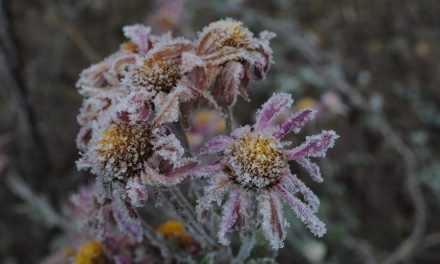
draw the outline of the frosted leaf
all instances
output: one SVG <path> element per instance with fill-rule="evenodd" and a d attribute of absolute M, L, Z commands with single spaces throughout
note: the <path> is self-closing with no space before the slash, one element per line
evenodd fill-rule
<path fill-rule="evenodd" d="M 124 26 L 123 29 L 124 35 L 134 43 L 137 47 L 140 52 L 145 53 L 149 48 L 149 37 L 151 32 L 151 28 L 149 27 L 145 27 L 144 25 L 140 24 L 134 24 L 136 25 L 132 25 Z"/>
<path fill-rule="evenodd" d="M 199 155 L 214 154 L 216 153 L 221 152 L 227 148 L 233 141 L 233 139 L 228 136 L 223 135 L 219 135 L 211 139 L 203 145 L 198 154 Z"/>
<path fill-rule="evenodd" d="M 140 177 L 134 176 L 136 177 L 130 177 L 127 181 L 126 189 L 127 191 L 127 195 L 132 206 L 136 207 L 140 207 L 144 206 L 148 198 L 148 193 L 146 187 L 142 182 L 141 178 Z"/>
<path fill-rule="evenodd" d="M 268 101 L 263 104 L 261 108 L 257 111 L 255 127 L 256 131 L 260 131 L 264 129 L 281 113 L 292 105 L 293 101 L 290 94 L 282 93 L 275 93 Z"/>
<path fill-rule="evenodd" d="M 197 211 L 198 219 L 200 220 L 205 217 L 206 217 L 207 213 L 211 207 L 213 202 L 220 204 L 225 194 L 229 189 L 231 185 L 231 181 L 227 177 L 226 175 L 222 174 L 216 174 L 211 177 L 211 181 L 209 185 L 204 189 L 204 196 L 197 200 L 196 213 Z"/>
<path fill-rule="evenodd" d="M 328 131 L 324 130 L 321 134 L 306 137 L 306 142 L 299 146 L 287 152 L 287 158 L 290 160 L 295 160 L 299 158 L 306 157 L 325 157 L 326 153 L 328 149 L 333 147 L 336 140 L 339 136 L 333 131 Z"/>
<path fill-rule="evenodd" d="M 298 112 L 297 112 L 292 115 L 277 129 L 274 131 L 273 136 L 277 138 L 281 138 L 285 136 L 291 131 L 295 133 L 299 133 L 301 128 L 305 125 L 305 123 L 313 119 L 316 113 L 316 110 L 310 109 L 304 109 Z"/>
<path fill-rule="evenodd" d="M 277 36 L 276 33 L 265 30 L 259 33 L 259 39 L 263 41 L 267 41 L 267 42 L 271 40 Z"/>
<path fill-rule="evenodd" d="M 229 245 L 230 241 L 229 236 L 237 220 L 240 208 L 240 194 L 241 190 L 237 188 L 233 192 L 230 196 L 226 203 L 223 205 L 222 216 L 218 233 L 218 237 L 219 243 L 225 245 Z"/>
<path fill-rule="evenodd" d="M 283 214 L 283 210 L 280 202 L 278 198 L 270 192 L 268 192 L 259 196 L 259 210 L 262 215 L 262 225 L 263 233 L 265 237 L 270 243 L 273 249 L 276 250 L 283 247 L 286 234 L 285 228 L 288 226 Z"/>
<path fill-rule="evenodd" d="M 297 216 L 306 226 L 311 232 L 313 234 L 318 237 L 322 237 L 326 232 L 326 227 L 324 223 L 315 216 L 313 210 L 311 209 L 305 204 L 297 198 L 290 194 L 287 190 L 280 186 L 277 186 L 276 189 L 278 193 L 286 203 L 290 206 Z"/>
<path fill-rule="evenodd" d="M 113 193 L 112 208 L 113 216 L 117 224 L 119 230 L 134 239 L 135 241 L 140 242 L 143 237 L 143 231 L 141 223 L 136 213 L 132 208 L 128 206 L 127 202 L 123 199 L 123 195 L 124 191 L 122 184 L 116 183 L 112 185 L 114 186 Z"/>

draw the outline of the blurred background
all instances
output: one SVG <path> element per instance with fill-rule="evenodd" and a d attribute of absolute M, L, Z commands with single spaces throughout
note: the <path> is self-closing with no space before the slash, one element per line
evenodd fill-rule
<path fill-rule="evenodd" d="M 243 0 L 172 0 L 158 1 L 136 0 L 0 0 L 0 263 L 34 263 L 53 252 L 57 240 L 62 239 L 62 232 L 47 219 L 53 210 L 62 211 L 69 196 L 82 184 L 92 180 L 92 175 L 77 172 L 74 162 L 79 157 L 74 140 L 79 127 L 75 119 L 82 101 L 74 85 L 81 70 L 117 50 L 123 40 L 122 25 L 144 22 L 151 25 L 155 34 L 173 29 L 174 34 L 192 38 L 209 22 L 226 17 L 238 18 L 255 33 L 266 29 L 278 34 L 272 43 L 275 63 L 264 81 L 250 84 L 251 103 L 240 100 L 235 110 L 237 123 L 251 123 L 255 110 L 274 92 L 289 92 L 296 99 L 296 108 L 313 107 L 319 110 L 318 118 L 300 134 L 291 139 L 297 144 L 308 134 L 318 133 L 323 129 L 334 129 L 341 137 L 326 159 L 320 161 L 325 180 L 324 184 L 314 184 L 305 177 L 306 173 L 299 168 L 294 169 L 321 198 L 322 206 L 318 215 L 328 224 L 328 234 L 322 239 L 313 238 L 292 215 L 287 215 L 292 223 L 285 248 L 279 251 L 277 260 L 282 263 L 440 263 L 440 105 L 440 0 L 346 0 L 324 1 L 296 0 L 249 1 Z M 209 122 L 211 117 L 205 115 L 200 122 Z"/>

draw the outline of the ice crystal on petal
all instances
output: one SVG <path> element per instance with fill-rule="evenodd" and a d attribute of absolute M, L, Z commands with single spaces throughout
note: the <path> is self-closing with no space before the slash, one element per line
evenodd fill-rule
<path fill-rule="evenodd" d="M 281 138 L 288 134 L 291 130 L 295 133 L 299 133 L 301 128 L 305 125 L 305 123 L 313 119 L 316 113 L 316 110 L 310 109 L 304 109 L 298 112 L 297 112 L 292 115 L 275 131 L 273 135 L 277 138 Z"/>
<path fill-rule="evenodd" d="M 315 216 L 312 209 L 311 209 L 301 201 L 295 197 L 282 187 L 278 185 L 277 190 L 278 192 L 285 202 L 289 204 L 294 212 L 298 217 L 307 227 L 314 235 L 318 237 L 322 237 L 326 232 L 326 228 L 324 223 Z"/>
<path fill-rule="evenodd" d="M 271 121 L 272 121 L 280 114 L 285 110 L 291 106 L 293 102 L 291 95 L 283 93 L 274 94 L 266 103 L 265 102 L 262 106 L 257 112 L 256 118 L 256 122 L 255 126 L 257 130 L 261 130 L 265 128 L 270 125 Z"/>
<path fill-rule="evenodd" d="M 146 52 L 150 48 L 149 39 L 151 31 L 151 28 L 140 24 L 134 24 L 136 25 L 131 25 L 123 27 L 123 31 L 125 36 L 129 39 L 136 45 L 138 50 L 141 52 Z"/>
<path fill-rule="evenodd" d="M 126 187 L 127 191 L 127 195 L 129 199 L 132 206 L 137 207 L 142 207 L 145 203 L 147 200 L 148 196 L 147 192 L 146 187 L 143 183 L 140 177 L 132 177 L 127 181 L 127 185 Z"/>
<path fill-rule="evenodd" d="M 211 139 L 203 145 L 198 154 L 198 155 L 213 154 L 220 152 L 224 150 L 233 142 L 232 138 L 231 138 L 227 136 L 221 135 Z"/>
<path fill-rule="evenodd" d="M 264 235 L 269 242 L 274 250 L 284 247 L 284 241 L 286 234 L 286 227 L 288 227 L 288 224 L 285 219 L 283 213 L 282 206 L 278 198 L 274 195 L 270 193 L 267 193 L 260 196 L 260 211 L 262 215 L 262 227 Z"/>
<path fill-rule="evenodd" d="M 220 243 L 224 245 L 229 245 L 230 243 L 229 235 L 231 232 L 233 227 L 237 220 L 240 208 L 240 191 L 235 189 L 226 203 L 225 203 L 222 216 L 220 227 L 218 233 L 218 238 Z"/>

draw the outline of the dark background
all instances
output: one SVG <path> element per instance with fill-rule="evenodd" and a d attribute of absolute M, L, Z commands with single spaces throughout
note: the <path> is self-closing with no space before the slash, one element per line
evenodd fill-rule
<path fill-rule="evenodd" d="M 8 187 L 8 178 L 20 176 L 37 194 L 44 195 L 55 209 L 62 210 L 69 196 L 80 184 L 91 180 L 91 175 L 78 173 L 73 162 L 79 157 L 74 140 L 79 127 L 75 119 L 82 100 L 74 85 L 81 70 L 117 50 L 123 39 L 121 28 L 128 23 L 149 22 L 156 33 L 170 29 L 191 39 L 206 24 L 219 18 L 232 17 L 241 20 L 255 33 L 265 29 L 278 33 L 272 44 L 275 63 L 264 82 L 250 84 L 251 103 L 240 102 L 236 111 L 238 120 L 250 124 L 254 110 L 275 91 L 290 92 L 297 101 L 321 103 L 322 96 L 329 93 L 339 98 L 344 111 L 324 110 L 321 117 L 306 129 L 306 133 L 317 133 L 322 129 L 335 129 L 341 136 L 335 147 L 320 164 L 326 181 L 321 185 L 308 182 L 322 200 L 322 208 L 318 214 L 328 224 L 328 234 L 322 239 L 312 238 L 296 220 L 289 232 L 286 247 L 279 252 L 279 263 L 440 263 L 440 150 L 440 66 L 440 1 L 426 0 L 346 0 L 324 1 L 297 0 L 251 1 L 240 0 L 186 1 L 180 11 L 174 7 L 171 17 L 161 1 L 129 0 L 122 1 L 112 0 L 0 0 L 0 134 L 10 142 L 2 150 L 1 159 L 9 161 L 9 170 L 2 170 L 0 181 L 0 263 L 34 263 L 52 252 L 56 240 L 63 236 L 60 230 L 44 221 L 44 217 L 27 206 Z M 298 167 L 298 174 L 304 174 Z"/>

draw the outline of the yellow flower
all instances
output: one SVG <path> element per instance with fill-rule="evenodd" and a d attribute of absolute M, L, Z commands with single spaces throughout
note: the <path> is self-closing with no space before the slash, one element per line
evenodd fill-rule
<path fill-rule="evenodd" d="M 182 223 L 178 221 L 174 220 L 169 220 L 156 228 L 156 232 L 157 232 L 163 235 L 165 239 L 171 239 L 176 238 L 181 245 L 185 246 L 190 244 L 193 240 L 191 236 L 187 234 Z"/>
<path fill-rule="evenodd" d="M 91 240 L 84 244 L 77 252 L 75 257 L 74 264 L 101 264 L 106 263 L 106 260 L 102 250 L 101 244 L 99 242 L 95 240 Z"/>
<path fill-rule="evenodd" d="M 299 100 L 298 100 L 295 106 L 296 109 L 298 110 L 308 108 L 316 108 L 317 104 L 317 101 L 314 99 L 310 97 L 305 97 Z"/>

